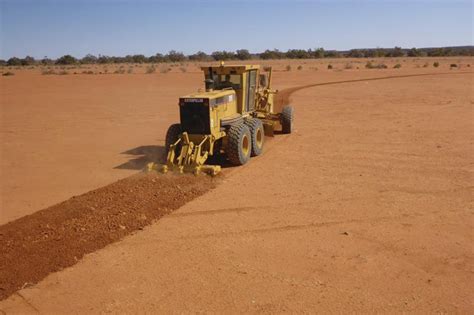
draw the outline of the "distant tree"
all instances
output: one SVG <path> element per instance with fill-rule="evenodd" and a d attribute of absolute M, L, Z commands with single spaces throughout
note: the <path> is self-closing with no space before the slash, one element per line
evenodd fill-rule
<path fill-rule="evenodd" d="M 189 60 L 194 61 L 206 61 L 210 59 L 211 57 L 204 52 L 200 51 L 196 53 L 189 56 L 188 55 Z"/>
<path fill-rule="evenodd" d="M 153 63 L 160 63 L 165 61 L 165 57 L 164 55 L 160 53 L 156 53 L 155 55 L 151 56 L 148 58 L 148 62 Z"/>
<path fill-rule="evenodd" d="M 99 56 L 97 59 L 97 63 L 102 64 L 108 64 L 112 62 L 112 58 L 108 56 L 100 55 Z"/>
<path fill-rule="evenodd" d="M 214 59 L 214 60 L 218 61 L 231 60 L 235 59 L 235 54 L 234 52 L 222 51 L 216 51 L 211 54 L 211 55 Z"/>
<path fill-rule="evenodd" d="M 357 49 L 353 49 L 349 51 L 348 57 L 355 58 L 361 58 L 365 57 L 364 53 L 361 50 Z"/>
<path fill-rule="evenodd" d="M 25 66 L 34 65 L 36 62 L 34 58 L 30 56 L 26 56 L 25 58 L 21 59 L 21 65 Z"/>
<path fill-rule="evenodd" d="M 16 57 L 11 57 L 13 58 L 8 59 L 7 64 L 9 66 L 20 66 L 22 64 L 21 59 Z"/>
<path fill-rule="evenodd" d="M 185 60 L 186 60 L 186 56 L 181 52 L 178 52 L 174 50 L 172 50 L 166 55 L 166 59 L 167 59 L 172 62 L 181 62 Z"/>
<path fill-rule="evenodd" d="M 97 63 L 98 59 L 97 57 L 91 54 L 88 54 L 80 60 L 80 63 L 85 64 L 93 64 Z"/>
<path fill-rule="evenodd" d="M 311 54 L 308 51 L 300 49 L 291 49 L 286 52 L 286 57 L 290 59 L 306 59 L 311 58 Z"/>
<path fill-rule="evenodd" d="M 341 53 L 337 52 L 339 51 L 333 50 L 329 50 L 331 51 L 325 51 L 324 53 L 324 57 L 327 58 L 336 58 L 341 57 Z"/>
<path fill-rule="evenodd" d="M 132 62 L 135 63 L 146 63 L 147 59 L 144 55 L 140 54 L 136 55 L 131 56 Z"/>
<path fill-rule="evenodd" d="M 388 52 L 387 56 L 390 57 L 403 57 L 405 54 L 402 48 L 400 47 L 395 47 Z"/>
<path fill-rule="evenodd" d="M 252 57 L 248 50 L 244 49 L 239 49 L 241 50 L 237 50 L 235 55 L 237 59 L 242 60 L 248 60 Z"/>
<path fill-rule="evenodd" d="M 417 57 L 421 56 L 421 51 L 414 47 L 412 48 L 407 51 L 407 56 L 410 57 Z"/>
<path fill-rule="evenodd" d="M 259 58 L 266 60 L 273 59 L 281 59 L 285 58 L 285 53 L 279 51 L 278 49 L 270 50 L 267 49 L 262 53 L 259 54 Z"/>
<path fill-rule="evenodd" d="M 54 61 L 46 56 L 42 59 L 41 59 L 40 63 L 43 65 L 50 65 L 54 64 Z"/>
<path fill-rule="evenodd" d="M 77 59 L 74 57 L 70 55 L 65 55 L 56 60 L 56 64 L 63 65 L 68 65 L 75 64 L 77 63 Z"/>
<path fill-rule="evenodd" d="M 0 66 L 6 66 L 7 65 L 7 61 L 2 59 L 0 59 Z"/>
<path fill-rule="evenodd" d="M 326 56 L 326 52 L 325 52 L 324 48 L 320 47 L 322 48 L 317 48 L 313 53 L 314 58 L 324 58 Z"/>

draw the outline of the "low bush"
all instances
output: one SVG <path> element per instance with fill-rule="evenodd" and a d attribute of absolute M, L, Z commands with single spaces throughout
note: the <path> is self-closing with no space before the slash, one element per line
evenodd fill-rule
<path fill-rule="evenodd" d="M 456 64 L 450 64 L 450 68 L 456 68 L 459 66 Z"/>
<path fill-rule="evenodd" d="M 353 67 L 352 63 L 346 63 L 345 65 L 345 69 L 352 69 Z"/>
<path fill-rule="evenodd" d="M 439 62 L 434 62 L 433 65 L 433 67 L 437 67 L 435 68 L 439 67 L 440 63 L 439 65 Z"/>
<path fill-rule="evenodd" d="M 328 70 L 333 69 L 333 66 L 330 64 L 328 64 L 327 69 L 330 69 Z"/>
<path fill-rule="evenodd" d="M 3 72 L 2 76 L 11 76 L 16 75 L 12 72 L 9 71 L 4 73 Z"/>
<path fill-rule="evenodd" d="M 187 72 L 187 68 L 185 67 L 180 67 L 180 71 L 184 73 Z"/>
<path fill-rule="evenodd" d="M 292 68 L 291 65 L 287 65 L 286 67 L 286 71 L 291 71 Z"/>
<path fill-rule="evenodd" d="M 160 69 L 160 73 L 166 74 L 167 73 L 171 71 L 172 69 L 170 67 L 166 66 L 162 66 Z"/>
<path fill-rule="evenodd" d="M 149 66 L 146 69 L 145 73 L 147 74 L 151 74 L 156 72 L 156 67 L 153 65 Z"/>
<path fill-rule="evenodd" d="M 382 63 L 378 64 L 374 64 L 370 61 L 368 61 L 365 66 L 368 69 L 384 69 L 388 68 L 388 66 Z"/>
<path fill-rule="evenodd" d="M 401 64 L 397 63 L 398 64 L 395 64 L 393 68 L 398 69 L 402 67 Z"/>
<path fill-rule="evenodd" d="M 302 64 L 301 66 L 300 64 L 297 68 L 297 70 L 302 70 L 303 68 Z"/>
<path fill-rule="evenodd" d="M 42 69 L 41 72 L 42 75 L 54 75 L 57 73 L 52 69 Z"/>

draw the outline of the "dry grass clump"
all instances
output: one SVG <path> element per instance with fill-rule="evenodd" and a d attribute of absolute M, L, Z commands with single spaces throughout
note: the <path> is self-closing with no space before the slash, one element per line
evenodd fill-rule
<path fill-rule="evenodd" d="M 187 68 L 183 66 L 184 67 L 181 67 L 179 68 L 182 73 L 183 73 L 187 72 Z"/>
<path fill-rule="evenodd" d="M 92 75 L 95 73 L 93 71 L 89 70 L 87 71 L 82 71 L 82 74 L 87 74 Z"/>
<path fill-rule="evenodd" d="M 162 66 L 160 69 L 160 73 L 166 74 L 167 73 L 171 71 L 172 70 L 171 67 L 166 66 Z"/>
<path fill-rule="evenodd" d="M 384 63 L 376 64 L 375 64 L 370 61 L 368 61 L 365 66 L 368 69 L 386 69 L 388 68 L 387 65 L 383 64 Z"/>
<path fill-rule="evenodd" d="M 128 74 L 132 74 L 133 72 L 133 67 L 129 67 L 127 71 Z"/>
<path fill-rule="evenodd" d="M 328 71 L 329 70 L 333 69 L 333 65 L 332 64 L 328 64 L 327 67 Z"/>
<path fill-rule="evenodd" d="M 4 73 L 3 72 L 2 76 L 12 76 L 16 74 L 14 73 L 9 71 Z"/>
<path fill-rule="evenodd" d="M 292 69 L 291 65 L 288 65 L 285 67 L 286 71 L 291 71 Z"/>
<path fill-rule="evenodd" d="M 148 66 L 145 71 L 146 74 L 151 74 L 156 72 L 156 68 L 155 65 L 150 65 L 152 66 Z"/>
<path fill-rule="evenodd" d="M 402 67 L 400 63 L 398 63 L 393 66 L 394 69 L 398 69 Z"/>
<path fill-rule="evenodd" d="M 439 62 L 434 62 L 433 65 L 433 67 L 437 68 L 437 66 L 438 68 L 440 64 L 439 63 Z"/>
<path fill-rule="evenodd" d="M 68 75 L 69 73 L 69 72 L 65 70 L 62 70 L 57 74 L 62 75 Z"/>
<path fill-rule="evenodd" d="M 300 64 L 297 68 L 297 70 L 302 70 L 303 68 L 302 64 L 301 66 Z"/>
<path fill-rule="evenodd" d="M 42 69 L 41 72 L 42 75 L 53 75 L 58 74 L 52 69 Z"/>
<path fill-rule="evenodd" d="M 352 63 L 346 63 L 344 68 L 347 69 L 353 69 L 353 67 Z"/>

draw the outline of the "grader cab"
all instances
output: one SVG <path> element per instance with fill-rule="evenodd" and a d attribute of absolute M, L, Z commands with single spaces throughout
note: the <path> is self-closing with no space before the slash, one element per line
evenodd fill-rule
<path fill-rule="evenodd" d="M 274 95 L 278 92 L 271 89 L 271 68 L 268 77 L 264 74 L 260 74 L 260 69 L 258 65 L 235 65 L 225 66 L 222 62 L 220 66 L 202 67 L 205 78 L 205 91 L 201 91 L 180 97 L 179 101 L 180 123 L 171 125 L 167 131 L 165 144 L 167 152 L 167 160 L 165 165 L 160 166 L 154 163 L 148 165 L 148 170 L 156 170 L 160 169 L 165 173 L 170 170 L 176 170 L 180 172 L 192 172 L 196 174 L 204 172 L 214 175 L 220 172 L 222 166 L 205 164 L 209 157 L 218 154 L 224 154 L 229 162 L 234 165 L 242 165 L 248 162 L 251 156 L 259 156 L 262 152 L 265 138 L 265 134 L 273 135 L 274 130 L 280 126 L 283 133 L 291 133 L 293 124 L 293 108 L 286 105 L 281 113 L 274 113 Z"/>

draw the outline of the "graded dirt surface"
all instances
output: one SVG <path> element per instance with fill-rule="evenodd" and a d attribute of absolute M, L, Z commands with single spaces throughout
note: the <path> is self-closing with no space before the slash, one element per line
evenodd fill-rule
<path fill-rule="evenodd" d="M 296 109 L 296 131 L 290 135 L 279 135 L 268 142 L 264 154 L 243 167 L 226 169 L 216 187 L 140 231 L 85 257 L 72 267 L 52 274 L 36 285 L 25 288 L 0 303 L 0 309 L 6 313 L 199 312 L 342 312 L 348 310 L 362 312 L 472 312 L 474 305 L 474 269 L 472 193 L 474 75 L 466 70 L 402 68 L 397 70 L 294 71 L 275 73 L 275 87 L 282 89 L 312 84 L 392 76 L 434 73 L 432 75 L 351 82 L 316 86 L 295 91 L 290 98 Z M 79 153 L 76 172 L 58 176 L 70 164 L 55 163 L 58 180 L 72 188 L 65 199 L 134 172 L 113 168 L 123 162 L 119 153 L 142 145 L 157 154 L 166 126 L 177 118 L 174 94 L 158 113 L 155 97 L 172 79 L 194 89 L 198 73 L 169 73 L 129 78 L 112 75 L 108 78 L 93 76 L 84 78 L 84 92 L 103 82 L 113 92 L 108 100 L 97 101 L 101 93 L 83 101 L 102 105 L 84 112 L 91 120 L 70 119 L 58 137 L 68 136 L 74 124 L 92 125 L 80 139 L 77 151 L 61 150 L 61 142 L 52 141 L 52 147 L 69 157 Z M 15 159 L 5 150 L 8 159 L 2 159 L 2 170 L 18 180 L 18 175 L 26 184 L 48 185 L 48 177 L 37 173 L 29 183 L 23 169 L 11 170 L 3 166 Z M 119 120 L 99 129 L 101 120 L 95 112 L 107 109 Z M 14 117 L 15 108 L 3 112 L 2 135 L 10 122 L 5 117 Z M 86 184 L 89 169 L 103 180 Z M 51 77 L 70 87 L 65 81 L 82 79 L 73 75 L 66 77 Z M 15 85 L 13 79 L 1 100 L 19 98 L 8 94 Z M 130 99 L 139 105 L 143 97 L 144 102 L 125 116 Z M 15 79 L 28 81 L 35 75 L 19 74 Z M 111 205 L 121 205 L 133 210 L 135 201 L 128 205 L 111 200 Z M 127 86 L 137 94 L 127 100 Z M 12 139 L 9 147 L 25 148 Z M 143 155 L 136 164 L 144 163 L 151 155 Z M 92 162 L 94 156 L 102 157 L 102 163 Z M 18 162 L 27 161 L 23 154 L 18 154 Z M 55 203 L 54 197 L 42 202 Z M 111 80 L 121 88 L 112 88 Z M 39 123 L 31 117 L 31 125 Z"/>

